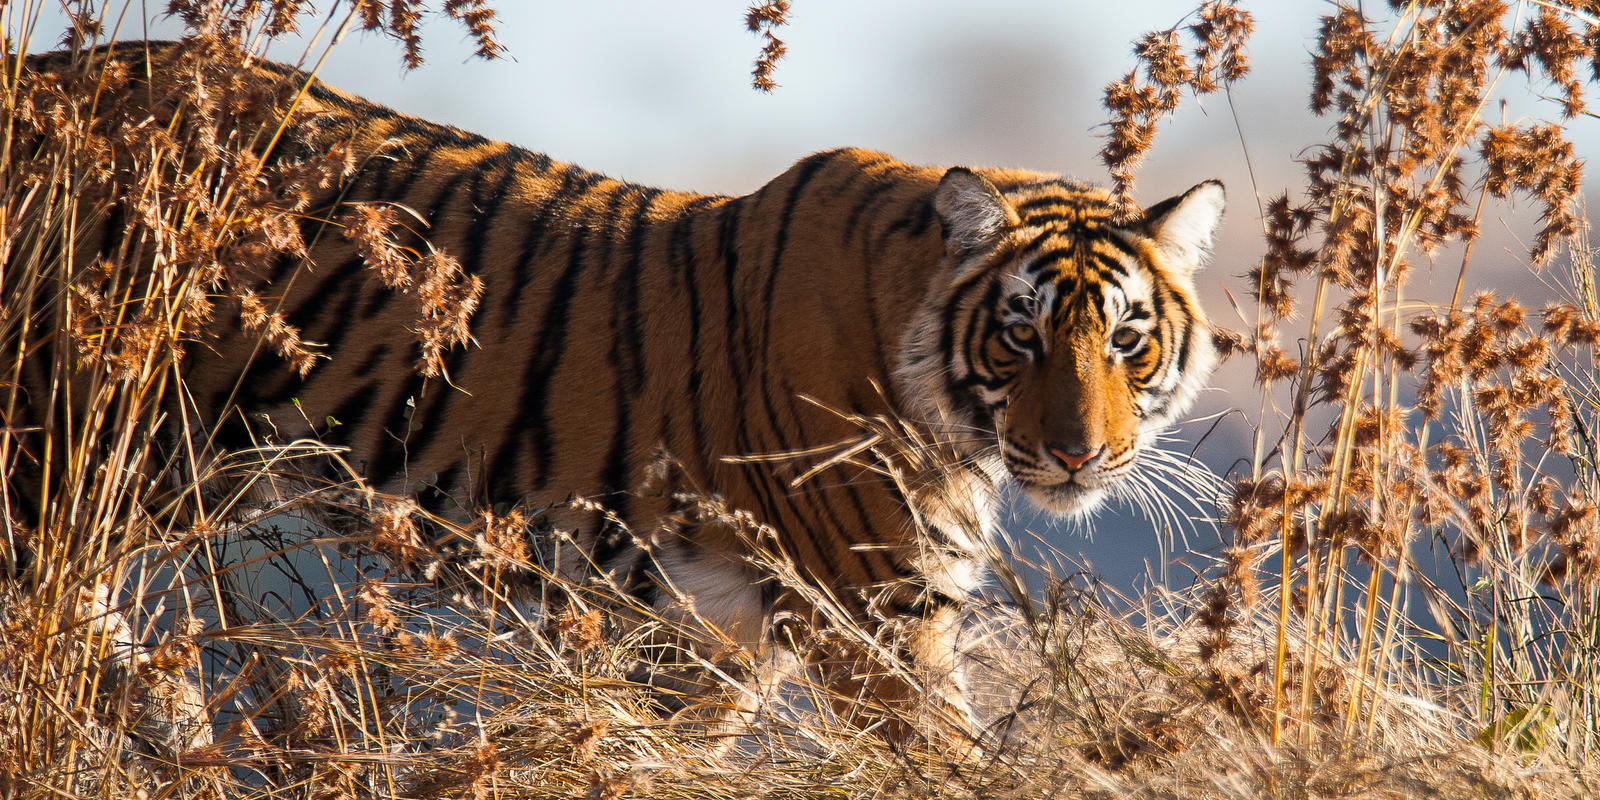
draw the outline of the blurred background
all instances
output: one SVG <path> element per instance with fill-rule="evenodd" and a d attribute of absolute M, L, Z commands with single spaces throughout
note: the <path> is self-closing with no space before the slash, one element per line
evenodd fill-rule
<path fill-rule="evenodd" d="M 768 95 L 750 88 L 750 68 L 762 41 L 744 28 L 745 3 L 736 0 L 537 2 L 499 0 L 497 32 L 508 56 L 497 63 L 475 59 L 462 28 L 445 18 L 430 19 L 422 35 L 426 65 L 403 71 L 398 42 L 372 34 L 350 33 L 319 73 L 326 82 L 397 109 L 515 143 L 619 178 L 676 189 L 732 194 L 749 193 L 805 154 L 846 144 L 882 150 L 910 162 L 1025 167 L 1103 183 L 1101 88 L 1132 68 L 1131 43 L 1144 32 L 1184 24 L 1196 0 L 936 2 L 932 0 L 793 0 L 790 24 L 777 32 L 789 47 L 774 76 L 781 86 Z M 1261 254 L 1260 203 L 1302 182 L 1298 159 L 1326 137 L 1330 122 L 1308 112 L 1309 61 L 1319 20 L 1333 5 L 1312 0 L 1242 3 L 1255 17 L 1251 74 L 1226 93 L 1187 103 L 1164 125 L 1140 172 L 1137 198 L 1148 205 L 1213 176 L 1227 183 L 1230 205 L 1213 262 L 1202 277 L 1203 302 L 1218 324 L 1239 326 L 1229 295 L 1247 305 L 1243 275 Z M 1137 592 L 1152 578 L 1184 586 L 1219 543 L 1214 528 L 1201 522 L 1174 548 L 1162 549 L 1163 533 L 1128 508 L 1108 507 L 1086 524 L 1065 524 L 1040 517 L 1020 502 L 1007 515 L 1025 557 L 1042 542 L 1080 559 L 1115 589 Z M 1263 405 L 1251 382 L 1253 361 L 1224 362 L 1172 449 L 1191 452 L 1214 471 L 1247 470 Z M 1489 204 L 1466 284 L 1520 297 L 1536 307 L 1561 290 L 1527 265 L 1525 244 L 1537 210 Z M 1431 268 L 1420 269 L 1408 294 L 1422 300 L 1448 298 L 1462 261 L 1457 247 L 1437 253 Z M 1554 112 L 1538 96 L 1547 89 L 1518 79 L 1501 87 L 1503 117 Z M 180 27 L 151 6 L 148 20 L 124 19 L 116 38 L 173 37 Z M 1600 121 L 1583 116 L 1568 127 L 1580 154 L 1596 151 Z M 40 51 L 66 26 L 47 19 L 37 33 Z M 303 48 L 286 41 L 268 55 L 294 62 Z M 1279 429 L 1269 409 L 1264 434 L 1273 438 Z"/>

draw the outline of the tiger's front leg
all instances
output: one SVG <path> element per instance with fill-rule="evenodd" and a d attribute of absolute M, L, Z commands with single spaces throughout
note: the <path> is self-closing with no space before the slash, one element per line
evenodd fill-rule
<path fill-rule="evenodd" d="M 742 737 L 759 733 L 757 721 L 782 684 L 799 670 L 794 653 L 767 640 L 754 650 L 738 647 L 718 647 L 702 641 L 691 643 L 680 638 L 668 645 L 658 645 L 636 670 L 630 679 L 651 689 L 652 699 L 665 719 L 689 735 L 709 742 L 711 752 L 721 752 Z"/>
<path fill-rule="evenodd" d="M 883 621 L 873 633 L 858 629 L 825 635 L 826 642 L 812 649 L 812 663 L 822 679 L 833 714 L 850 728 L 875 731 L 892 742 L 928 749 L 947 758 L 963 759 L 977 754 L 977 724 L 959 652 L 959 606 L 946 604 L 935 607 L 919 617 L 905 616 Z"/>
<path fill-rule="evenodd" d="M 756 731 L 755 723 L 783 685 L 798 678 L 819 713 L 829 712 L 846 733 L 866 731 L 897 744 L 958 761 L 980 755 L 977 725 L 959 652 L 960 607 L 946 604 L 921 615 L 882 620 L 870 631 L 854 622 L 826 625 L 804 622 L 807 616 L 782 609 L 774 613 L 757 648 L 714 648 L 696 653 L 697 648 L 681 640 L 660 650 L 636 678 L 651 686 L 666 715 L 674 722 L 710 739 L 718 749 Z"/>

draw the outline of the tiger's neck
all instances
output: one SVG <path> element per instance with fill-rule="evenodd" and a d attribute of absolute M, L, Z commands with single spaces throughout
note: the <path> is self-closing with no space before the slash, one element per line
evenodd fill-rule
<path fill-rule="evenodd" d="M 924 406 L 905 396 L 905 387 L 897 377 L 906 339 L 923 306 L 938 292 L 943 253 L 940 225 L 931 205 L 931 194 L 943 171 L 908 165 L 880 153 L 849 149 L 821 153 L 803 160 L 752 195 L 721 211 L 726 226 L 737 229 L 738 247 L 723 256 L 737 262 L 729 269 L 741 274 L 741 316 L 745 325 L 755 326 L 753 342 L 771 362 L 767 370 L 790 378 L 789 394 L 802 393 L 820 405 L 842 412 L 891 415 L 922 427 Z"/>
<path fill-rule="evenodd" d="M 983 527 L 992 524 L 995 489 L 1004 468 L 976 458 L 982 438 L 967 428 L 949 425 L 943 402 L 928 395 L 929 384 L 904 370 L 908 341 L 938 333 L 926 324 L 944 292 L 944 243 L 930 197 L 944 171 L 907 165 L 879 153 L 843 149 L 806 158 L 754 194 L 718 210 L 725 230 L 736 231 L 738 246 L 724 253 L 724 265 L 737 277 L 739 346 L 748 346 L 771 406 L 764 410 L 784 425 L 784 443 L 792 449 L 862 441 L 865 435 L 885 437 L 875 455 L 895 459 L 908 484 L 902 492 L 929 525 L 953 531 L 976 516 Z"/>

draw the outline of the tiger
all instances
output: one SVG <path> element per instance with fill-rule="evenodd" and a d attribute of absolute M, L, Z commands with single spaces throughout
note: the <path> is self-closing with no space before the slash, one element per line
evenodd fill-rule
<path fill-rule="evenodd" d="M 180 400 L 195 420 L 265 419 L 280 440 L 313 436 L 348 449 L 350 463 L 375 486 L 453 499 L 462 508 L 557 508 L 574 495 L 597 499 L 607 511 L 574 510 L 559 518 L 566 568 L 606 575 L 664 616 L 693 614 L 753 652 L 781 651 L 802 662 L 832 658 L 778 643 L 776 619 L 818 621 L 817 592 L 795 591 L 760 568 L 755 549 L 770 546 L 865 629 L 905 631 L 896 647 L 936 674 L 937 692 L 848 654 L 829 671 L 846 714 L 868 723 L 928 693 L 939 696 L 958 726 L 973 724 L 955 649 L 959 615 L 985 582 L 985 555 L 998 531 L 1001 496 L 1011 488 L 1055 516 L 1085 517 L 1128 481 L 1159 435 L 1192 406 L 1216 362 L 1210 326 L 1197 298 L 1195 274 L 1209 257 L 1224 209 L 1224 186 L 1214 179 L 1131 213 L 1102 188 L 1054 174 L 1006 168 L 917 166 L 873 150 L 845 148 L 808 155 L 748 195 L 677 192 L 616 179 L 341 92 L 289 66 L 262 60 L 251 69 L 262 85 L 305 86 L 273 157 L 286 160 L 340 143 L 360 156 L 360 168 L 316 197 L 304 223 L 307 258 L 268 265 L 261 286 L 308 342 L 320 343 L 318 363 L 303 377 L 260 348 L 259 337 L 225 324 L 187 354 Z M 445 354 L 441 379 L 417 374 L 412 304 L 376 285 L 356 244 L 337 233 L 333 208 L 377 203 L 413 212 L 409 248 L 450 252 L 484 287 L 467 343 Z M 838 455 L 871 419 L 889 420 L 950 458 L 910 483 Z M 762 546 L 736 526 L 684 517 L 672 493 L 643 491 L 668 457 L 675 480 L 751 517 L 770 539 Z M 135 43 L 105 57 L 129 59 L 157 96 L 165 89 L 167 46 Z"/>

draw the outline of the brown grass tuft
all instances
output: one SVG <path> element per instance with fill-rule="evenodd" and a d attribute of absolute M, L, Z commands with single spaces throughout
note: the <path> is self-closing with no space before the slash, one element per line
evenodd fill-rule
<path fill-rule="evenodd" d="M 745 20 L 748 30 L 761 36 L 764 43 L 752 69 L 752 86 L 759 91 L 772 92 L 778 85 L 771 77 L 775 71 L 777 64 L 787 53 L 786 44 L 776 36 L 775 31 L 787 24 L 790 7 L 787 0 L 764 0 L 749 7 Z"/>

